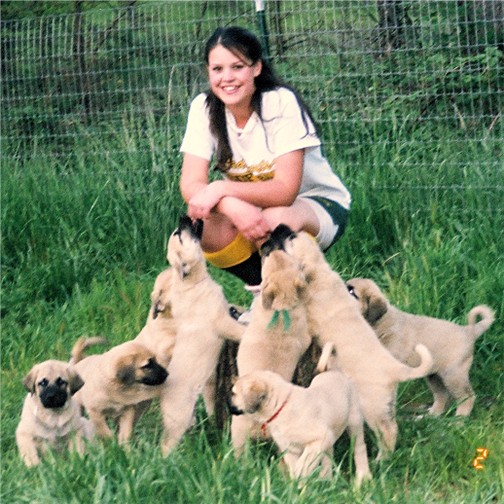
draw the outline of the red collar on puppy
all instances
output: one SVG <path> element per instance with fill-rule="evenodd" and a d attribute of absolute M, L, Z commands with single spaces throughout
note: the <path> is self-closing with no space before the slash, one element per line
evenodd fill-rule
<path fill-rule="evenodd" d="M 270 423 L 277 418 L 287 403 L 289 398 L 290 398 L 290 392 L 289 394 L 278 410 L 267 420 L 261 425 L 261 430 L 263 437 L 266 437 L 267 433 L 267 427 L 269 423 Z"/>

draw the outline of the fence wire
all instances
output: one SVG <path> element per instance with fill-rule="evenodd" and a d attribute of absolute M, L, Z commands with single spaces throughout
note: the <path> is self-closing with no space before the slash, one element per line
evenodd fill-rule
<path fill-rule="evenodd" d="M 266 0 L 266 23 L 272 62 L 280 75 L 297 88 L 309 104 L 322 131 L 326 153 L 335 162 L 350 166 L 358 161 L 361 169 L 382 170 L 395 163 L 411 167 L 418 176 L 410 177 L 406 184 L 397 170 L 377 189 L 409 191 L 456 190 L 471 185 L 491 200 L 487 211 L 503 211 L 503 100 L 504 2 L 500 0 L 443 1 L 425 0 Z M 202 1 L 130 2 L 121 9 L 95 9 L 64 15 L 1 21 L 1 155 L 17 161 L 33 155 L 66 158 L 78 147 L 99 150 L 106 160 L 123 149 L 149 153 L 160 165 L 164 156 L 177 156 L 190 100 L 207 86 L 202 59 L 203 43 L 218 25 L 238 24 L 258 32 L 254 0 Z M 473 175 L 461 177 L 469 169 Z"/>

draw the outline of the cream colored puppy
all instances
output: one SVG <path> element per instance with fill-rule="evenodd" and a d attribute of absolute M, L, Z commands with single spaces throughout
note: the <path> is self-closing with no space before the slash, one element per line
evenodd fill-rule
<path fill-rule="evenodd" d="M 310 334 L 317 338 L 322 347 L 327 343 L 333 343 L 337 354 L 337 363 L 340 369 L 354 381 L 358 391 L 362 410 L 365 420 L 377 436 L 380 448 L 378 459 L 395 449 L 398 429 L 395 417 L 395 404 L 397 383 L 425 376 L 430 372 L 432 365 L 432 357 L 425 346 L 417 345 L 415 349 L 420 356 L 421 364 L 414 369 L 400 362 L 378 341 L 374 332 L 362 315 L 354 298 L 350 295 L 344 282 L 338 274 L 331 269 L 317 243 L 305 232 L 295 233 L 285 225 L 280 225 L 272 232 L 271 240 L 298 260 L 308 283 L 308 294 L 307 309 Z"/>
<path fill-rule="evenodd" d="M 252 305 L 250 321 L 240 343 L 237 354 L 237 366 L 239 377 L 257 370 L 273 370 L 286 380 L 291 381 L 300 358 L 312 343 L 308 330 L 305 303 L 306 281 L 297 261 L 281 250 L 275 250 L 263 256 L 261 276 L 262 280 L 260 293 Z M 255 437 L 259 436 L 258 425 L 254 425 L 253 418 L 248 416 L 233 416 L 231 424 L 231 437 L 236 456 L 241 454 L 248 436 Z"/>
<path fill-rule="evenodd" d="M 54 360 L 48 360 L 34 366 L 24 378 L 22 383 L 28 392 L 25 398 L 20 421 L 16 430 L 16 440 L 21 458 L 28 467 L 39 464 L 41 455 L 49 448 L 60 450 L 64 447 L 75 448 L 81 455 L 84 451 L 83 439 L 92 439 L 94 432 L 93 426 L 89 420 L 82 416 L 80 406 L 72 397 L 84 384 L 83 380 L 73 367 L 66 362 Z"/>
<path fill-rule="evenodd" d="M 90 419 L 95 426 L 97 435 L 103 438 L 110 438 L 114 435 L 107 422 L 108 418 L 117 421 L 119 427 L 118 434 L 118 441 L 122 444 L 127 444 L 131 437 L 137 415 L 137 408 L 142 408 L 144 402 L 159 397 L 168 375 L 166 369 L 157 362 L 154 353 L 136 341 L 128 341 L 113 347 L 104 353 L 92 355 L 85 357 L 83 353 L 86 348 L 92 344 L 103 343 L 103 338 L 80 338 L 73 347 L 71 361 L 85 382 L 83 386 L 75 395 L 75 400 L 84 407 Z"/>
<path fill-rule="evenodd" d="M 167 258 L 173 269 L 170 298 L 177 332 L 176 342 L 169 368 L 170 377 L 161 397 L 161 406 L 164 428 L 161 447 L 163 456 L 167 456 L 173 450 L 192 423 L 193 411 L 197 400 L 208 382 L 213 383 L 220 353 L 225 339 L 239 341 L 246 327 L 238 322 L 229 314 L 229 306 L 222 289 L 209 275 L 200 245 L 203 222 L 198 220 L 193 223 L 189 217 L 183 216 L 180 220 L 179 226 L 171 235 L 168 243 Z"/>
<path fill-rule="evenodd" d="M 254 371 L 238 378 L 232 389 L 231 408 L 232 415 L 242 415 L 250 417 L 261 425 L 263 430 L 267 430 L 282 453 L 291 477 L 296 479 L 311 475 L 320 465 L 320 478 L 330 478 L 332 473 L 333 445 L 346 429 L 355 442 L 354 447 L 354 459 L 356 470 L 356 484 L 359 485 L 364 478 L 371 478 L 364 436 L 363 420 L 359 407 L 357 392 L 351 380 L 337 369 L 321 373 L 315 377 L 307 389 L 293 384 L 274 372 L 266 370 Z"/>
<path fill-rule="evenodd" d="M 157 362 L 165 368 L 169 365 L 174 349 L 176 337 L 176 325 L 172 313 L 172 306 L 170 298 L 172 276 L 174 272 L 170 267 L 163 271 L 156 277 L 151 295 L 151 305 L 146 323 L 134 340 L 143 345 L 155 354 Z"/>
<path fill-rule="evenodd" d="M 451 395 L 457 402 L 456 415 L 467 416 L 472 410 L 475 400 L 475 395 L 469 380 L 469 371 L 473 361 L 474 346 L 476 339 L 490 327 L 494 320 L 494 312 L 484 304 L 475 307 L 468 313 L 468 326 L 463 326 L 444 320 L 407 313 L 390 304 L 380 289 L 372 280 L 363 278 L 353 278 L 346 283 L 351 294 L 358 300 L 361 312 L 373 328 L 380 341 L 397 359 L 411 366 L 419 365 L 418 356 L 414 350 L 416 344 L 420 343 L 426 346 L 433 356 L 433 366 L 430 374 L 426 379 L 434 397 L 434 402 L 429 412 L 434 415 L 443 414 Z M 477 317 L 481 317 L 480 321 L 476 323 Z"/>

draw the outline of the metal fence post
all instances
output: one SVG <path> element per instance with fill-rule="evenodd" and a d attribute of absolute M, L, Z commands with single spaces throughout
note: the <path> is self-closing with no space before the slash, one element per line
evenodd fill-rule
<path fill-rule="evenodd" d="M 269 35 L 267 29 L 265 13 L 265 0 L 255 0 L 257 19 L 259 29 L 261 36 L 262 43 L 264 51 L 264 59 L 269 62 L 270 58 L 269 39 Z"/>

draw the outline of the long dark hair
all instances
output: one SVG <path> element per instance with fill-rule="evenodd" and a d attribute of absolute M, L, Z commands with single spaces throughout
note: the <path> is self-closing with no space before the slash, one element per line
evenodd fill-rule
<path fill-rule="evenodd" d="M 262 122 L 261 93 L 283 87 L 293 91 L 301 110 L 303 123 L 308 134 L 309 130 L 307 117 L 315 125 L 313 117 L 309 109 L 294 89 L 277 76 L 268 60 L 264 59 L 261 43 L 253 33 L 241 27 L 235 26 L 217 28 L 207 41 L 205 49 L 205 63 L 209 64 L 209 53 L 219 44 L 240 58 L 244 59 L 252 65 L 260 61 L 262 62 L 262 72 L 254 79 L 255 91 L 252 97 L 252 107 Z M 209 112 L 211 132 L 217 140 L 216 158 L 218 170 L 224 171 L 228 168 L 229 162 L 232 158 L 232 153 L 229 141 L 226 123 L 224 103 L 208 89 L 206 101 Z"/>

